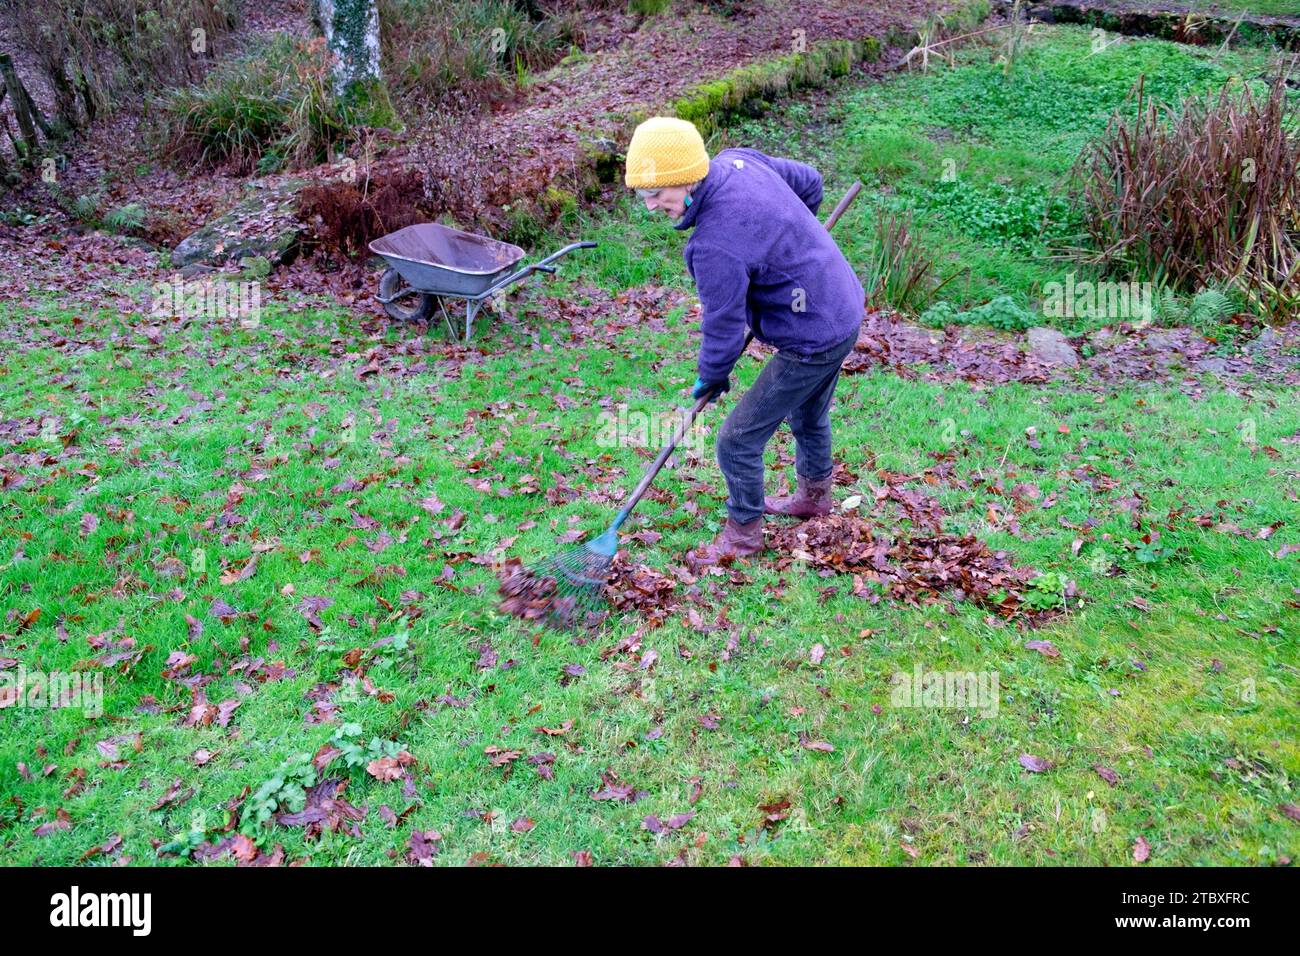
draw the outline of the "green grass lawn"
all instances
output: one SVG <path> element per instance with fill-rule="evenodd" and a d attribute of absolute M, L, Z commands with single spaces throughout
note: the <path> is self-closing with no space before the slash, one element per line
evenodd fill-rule
<path fill-rule="evenodd" d="M 856 178 L 867 187 L 836 228 L 836 239 L 861 274 L 875 249 L 875 223 L 878 209 L 912 213 L 922 245 L 936 259 L 936 277 L 949 280 L 934 298 L 962 310 L 1008 295 L 1022 311 L 1023 324 L 1053 325 L 1075 335 L 1109 323 L 1111 318 L 1044 314 L 1044 287 L 1073 272 L 1077 280 L 1105 278 L 1091 268 L 1062 255 L 1062 248 L 1077 244 L 1079 222 L 1068 201 L 1067 175 L 1087 140 L 1104 130 L 1111 116 L 1129 100 L 1136 83 L 1144 78 L 1145 95 L 1174 105 L 1189 96 L 1219 91 L 1226 83 L 1246 83 L 1259 94 L 1279 62 L 1274 52 L 1250 46 L 1225 51 L 1108 34 L 1106 46 L 1094 50 L 1094 33 L 1084 27 L 1036 25 L 1008 68 L 1003 60 L 1006 38 L 956 48 L 954 67 L 936 64 L 927 73 L 895 73 L 882 80 L 852 80 L 833 90 L 806 93 L 757 118 L 740 119 L 711 140 L 710 150 L 743 145 L 813 163 L 826 177 L 823 216 Z M 650 214 L 627 196 L 611 211 L 571 211 L 562 220 L 561 229 L 602 243 L 582 260 L 584 274 L 611 290 L 651 282 L 685 289 L 691 287 L 680 257 L 686 237 L 659 214 Z M 1160 283 L 1158 277 L 1121 275 L 1113 280 Z"/>
<path fill-rule="evenodd" d="M 561 325 L 488 335 L 495 352 L 458 365 L 423 353 L 404 329 L 366 333 L 346 311 L 266 312 L 258 330 L 222 323 L 168 324 L 155 346 L 127 319 L 51 307 L 3 314 L 0 395 L 7 423 L 4 491 L 0 655 L 33 671 L 97 671 L 105 677 L 105 716 L 89 721 L 79 710 L 13 706 L 0 711 L 1 848 L 5 863 L 70 863 L 117 834 L 133 863 L 178 862 L 155 847 L 215 840 L 240 794 L 275 788 L 281 767 L 335 738 L 415 757 L 414 791 L 351 769 L 347 798 L 370 811 L 357 836 L 277 826 L 264 841 L 319 864 L 401 861 L 411 830 L 441 832 L 439 862 L 565 863 L 585 849 L 598 863 L 727 862 L 734 854 L 751 863 L 1130 863 L 1138 836 L 1150 843 L 1154 863 L 1270 863 L 1297 853 L 1296 825 L 1276 808 L 1294 800 L 1297 558 L 1272 555 L 1296 537 L 1299 401 L 1268 389 L 1192 400 L 1177 390 L 939 386 L 879 373 L 845 378 L 838 397 L 837 446 L 868 499 L 879 469 L 909 474 L 947 507 L 950 531 L 973 530 L 1034 568 L 1073 580 L 1087 599 L 1040 632 L 1027 631 L 960 602 L 916 608 L 852 598 L 850 582 L 755 562 L 747 586 L 707 580 L 703 625 L 680 614 L 644 634 L 639 657 L 610 652 L 643 622 L 624 614 L 591 641 L 532 629 L 495 612 L 494 575 L 471 555 L 543 556 L 569 528 L 600 529 L 649 454 L 600 445 L 596 402 L 605 397 L 645 412 L 673 407 L 692 377 L 693 332 L 678 308 L 662 333 L 640 328 L 576 347 Z M 628 543 L 628 556 L 663 569 L 722 520 L 723 483 L 708 457 L 662 476 L 669 498 L 646 502 L 640 523 L 663 534 L 655 544 Z M 997 713 L 893 706 L 890 675 L 921 668 L 998 674 Z M 240 701 L 227 726 L 184 726 L 198 674 L 208 702 Z M 634 803 L 593 800 L 605 770 L 648 795 Z M 1011 527 L 1008 489 L 1023 482 L 1041 492 Z M 122 665 L 97 667 L 97 656 L 126 637 L 140 653 Z M 654 836 L 641 821 L 695 812 L 682 828 Z M 956 455 L 950 476 L 930 482 L 923 476 L 940 452 Z M 314 631 L 299 606 L 313 596 L 331 599 Z M 520 754 L 508 775 L 484 755 L 493 746 Z M 332 702 L 334 723 L 306 723 L 316 700 Z M 566 483 L 582 493 L 554 507 L 544 493 Z M 177 779 L 189 799 L 152 811 Z M 1240 535 L 1198 526 L 1201 513 L 1244 530 Z M 361 656 L 371 688 L 343 679 Z M 1021 768 L 1022 753 L 1053 762 L 1044 774 Z M 787 801 L 786 817 L 763 828 L 766 807 Z M 1059 658 L 1025 649 L 1029 639 L 1051 640 Z M 551 781 L 526 760 L 554 753 Z M 37 837 L 62 811 L 70 826 Z M 178 651 L 195 659 L 164 678 Z M 748 385 L 759 363 L 743 361 L 739 378 Z M 1093 765 L 1113 768 L 1120 782 L 1108 785 Z M 488 642 L 498 664 L 479 669 Z M 405 816 L 387 827 L 380 806 Z M 125 739 L 111 756 L 96 745 Z"/>

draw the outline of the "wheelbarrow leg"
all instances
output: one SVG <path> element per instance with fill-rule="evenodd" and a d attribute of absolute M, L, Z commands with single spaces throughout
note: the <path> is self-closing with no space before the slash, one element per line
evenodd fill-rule
<path fill-rule="evenodd" d="M 466 320 L 465 331 L 463 340 L 465 344 L 469 343 L 471 339 L 473 327 L 473 322 L 478 312 L 480 306 L 480 302 L 473 300 L 467 300 Z"/>
<path fill-rule="evenodd" d="M 447 328 L 452 339 L 457 338 L 457 333 L 450 316 L 445 306 L 445 303 L 442 297 L 438 297 L 439 306 Z"/>

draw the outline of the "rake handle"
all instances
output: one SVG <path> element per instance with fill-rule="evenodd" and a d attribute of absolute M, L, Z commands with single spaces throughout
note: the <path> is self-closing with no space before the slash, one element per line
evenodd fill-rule
<path fill-rule="evenodd" d="M 661 450 L 655 460 L 634 489 L 627 503 L 619 512 L 610 530 L 616 530 L 622 525 L 648 489 L 666 462 L 705 406 L 716 398 L 719 393 L 715 391 L 699 398 L 684 419 L 674 431 L 672 438 Z M 855 181 L 836 205 L 825 222 L 825 228 L 830 232 L 863 188 L 861 181 Z M 741 351 L 742 356 L 754 338 L 752 329 L 747 332 Z"/>
<path fill-rule="evenodd" d="M 863 187 L 862 181 L 855 181 L 836 205 L 826 221 L 825 226 L 828 231 L 832 230 L 839 219 L 856 198 Z"/>

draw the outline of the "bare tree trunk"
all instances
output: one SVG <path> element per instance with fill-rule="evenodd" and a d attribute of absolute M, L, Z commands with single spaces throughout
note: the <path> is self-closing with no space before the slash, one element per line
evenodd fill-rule
<path fill-rule="evenodd" d="M 23 152 L 18 139 L 14 134 L 7 115 L 0 113 L 0 129 L 8 140 L 10 144 L 16 159 L 21 162 L 23 158 Z M 4 99 L 7 94 L 7 89 L 0 87 L 0 102 Z"/>
<path fill-rule="evenodd" d="M 0 145 L 0 190 L 4 189 L 13 182 L 15 178 L 11 172 L 1 144 Z M 7 88 L 0 87 L 0 103 L 2 103 L 7 93 Z"/>
<path fill-rule="evenodd" d="M 48 141 L 56 138 L 58 131 L 55 127 L 44 115 L 32 98 L 29 92 L 19 84 L 28 111 Z"/>
<path fill-rule="evenodd" d="M 341 97 L 347 95 L 357 86 L 366 87 L 381 82 L 379 20 L 376 0 L 312 0 L 312 18 L 326 39 L 328 47 L 336 56 L 333 72 L 335 95 Z"/>
<path fill-rule="evenodd" d="M 54 90 L 56 103 L 56 123 L 61 126 L 68 132 L 76 132 L 80 127 L 80 118 L 77 106 L 77 94 L 68 76 L 63 63 L 55 61 L 48 61 L 45 66 L 45 71 Z"/>
<path fill-rule="evenodd" d="M 30 164 L 38 143 L 36 125 L 30 106 L 30 100 L 18 77 L 14 68 L 11 55 L 7 53 L 0 53 L 0 76 L 3 80 L 19 129 L 21 144 L 18 157 L 25 163 Z M 19 141 L 15 141 L 15 145 L 19 146 Z"/>

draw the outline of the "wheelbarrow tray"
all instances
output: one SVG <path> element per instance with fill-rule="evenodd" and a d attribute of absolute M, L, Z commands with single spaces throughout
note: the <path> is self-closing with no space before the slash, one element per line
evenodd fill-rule
<path fill-rule="evenodd" d="M 490 289 L 526 255 L 520 247 L 434 223 L 423 223 L 409 226 L 369 243 L 370 250 L 384 259 L 412 289 L 423 293 L 475 297 Z"/>

